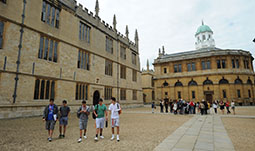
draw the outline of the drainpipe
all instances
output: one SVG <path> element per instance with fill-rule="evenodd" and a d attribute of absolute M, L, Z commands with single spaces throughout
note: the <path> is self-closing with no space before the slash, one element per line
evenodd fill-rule
<path fill-rule="evenodd" d="M 17 95 L 17 89 L 19 77 L 19 72 L 20 58 L 22 45 L 22 41 L 24 29 L 24 25 L 25 13 L 26 4 L 26 0 L 23 0 L 23 12 L 21 16 L 22 16 L 22 20 L 20 32 L 20 38 L 18 48 L 19 48 L 18 53 L 18 57 L 16 62 L 17 66 L 16 72 L 15 83 L 13 98 L 13 105 L 16 101 Z"/>

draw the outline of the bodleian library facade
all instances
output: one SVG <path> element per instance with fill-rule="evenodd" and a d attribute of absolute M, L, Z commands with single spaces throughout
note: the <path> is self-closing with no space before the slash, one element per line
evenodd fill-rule
<path fill-rule="evenodd" d="M 106 104 L 109 103 L 112 96 L 117 98 L 123 106 L 127 105 L 141 105 L 143 102 L 139 53 L 139 42 L 138 33 L 136 30 L 133 43 L 129 38 L 128 26 L 126 26 L 126 32 L 123 36 L 116 28 L 117 23 L 115 14 L 113 17 L 113 22 L 111 26 L 99 17 L 99 4 L 96 0 L 95 10 L 94 14 L 80 4 L 78 6 L 74 0 L 0 0 L 0 106 L 0 118 L 7 118 L 31 116 L 41 115 L 43 107 L 48 103 L 50 98 L 54 99 L 56 104 L 60 105 L 66 99 L 74 112 L 81 103 L 81 100 L 87 100 L 87 104 L 96 104 L 99 98 L 103 98 Z"/>
<path fill-rule="evenodd" d="M 161 100 L 166 100 L 173 101 L 182 99 L 188 101 L 193 101 L 197 102 L 203 99 L 211 103 L 213 100 L 235 101 L 237 105 L 250 105 L 254 104 L 255 98 L 255 86 L 253 66 L 253 61 L 254 59 L 249 51 L 237 49 L 221 49 L 216 47 L 213 36 L 213 32 L 210 27 L 202 22 L 202 25 L 197 30 L 195 34 L 196 41 L 195 44 L 196 50 L 189 51 L 171 54 L 166 54 L 163 46 L 159 51 L 158 57 L 154 59 L 153 66 L 154 64 L 154 70 L 149 69 L 149 62 L 147 62 L 147 69 L 142 71 L 142 77 L 143 99 L 145 103 L 158 102 Z"/>

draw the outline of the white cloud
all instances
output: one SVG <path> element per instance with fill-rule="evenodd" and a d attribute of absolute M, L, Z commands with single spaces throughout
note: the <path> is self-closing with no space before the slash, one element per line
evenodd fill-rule
<path fill-rule="evenodd" d="M 171 53 L 191 50 L 195 49 L 194 43 L 195 41 L 194 35 L 197 29 L 201 24 L 201 20 L 204 20 L 205 24 L 209 25 L 214 32 L 214 37 L 216 42 L 216 46 L 220 48 L 232 48 L 248 50 L 254 55 L 255 53 L 255 44 L 251 42 L 254 37 L 255 39 L 255 10 L 254 12 L 255 4 L 255 0 L 156 0 L 105 0 L 99 0 L 100 10 L 99 16 L 104 20 L 110 24 L 112 24 L 113 15 L 116 14 L 117 20 L 117 28 L 121 33 L 125 34 L 125 26 L 128 25 L 130 33 L 130 39 L 134 39 L 134 32 L 136 28 L 138 29 L 140 41 L 140 58 L 142 67 L 146 67 L 146 60 L 149 59 L 151 64 L 157 56 L 159 48 L 164 45 L 167 53 Z M 90 10 L 94 12 L 95 4 L 95 0 L 76 0 Z"/>

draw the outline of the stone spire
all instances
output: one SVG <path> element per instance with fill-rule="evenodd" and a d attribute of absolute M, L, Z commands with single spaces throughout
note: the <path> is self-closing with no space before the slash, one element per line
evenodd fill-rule
<path fill-rule="evenodd" d="M 117 23 L 116 19 L 116 15 L 114 13 L 113 20 L 113 26 L 114 30 L 118 30 L 116 28 Z"/>
<path fill-rule="evenodd" d="M 147 71 L 149 71 L 149 60 L 147 58 Z"/>
<path fill-rule="evenodd" d="M 98 0 L 96 0 L 95 11 L 96 14 L 94 15 L 98 17 L 99 13 L 99 4 Z"/>
<path fill-rule="evenodd" d="M 126 25 L 126 32 L 125 33 L 127 38 L 129 38 L 129 34 L 128 25 Z"/>
<path fill-rule="evenodd" d="M 139 44 L 138 41 L 139 41 L 138 32 L 136 28 L 135 35 L 135 42 L 137 49 Z"/>
<path fill-rule="evenodd" d="M 162 47 L 162 51 L 163 55 L 165 54 L 165 50 L 163 45 Z"/>

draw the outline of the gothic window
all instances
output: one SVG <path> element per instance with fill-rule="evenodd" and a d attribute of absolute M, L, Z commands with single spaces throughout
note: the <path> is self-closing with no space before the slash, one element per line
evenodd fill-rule
<path fill-rule="evenodd" d="M 112 54 L 113 54 L 113 40 L 110 38 L 106 36 L 106 51 Z"/>
<path fill-rule="evenodd" d="M 126 79 L 126 67 L 122 65 L 120 67 L 120 78 L 122 79 Z"/>
<path fill-rule="evenodd" d="M 112 96 L 112 88 L 110 87 L 105 87 L 104 92 L 104 99 L 106 100 L 110 100 Z"/>
<path fill-rule="evenodd" d="M 166 75 L 167 71 L 167 68 L 164 68 L 164 72 Z"/>
<path fill-rule="evenodd" d="M 137 100 L 137 90 L 133 90 L 133 98 L 132 96 L 133 100 Z"/>
<path fill-rule="evenodd" d="M 0 49 L 3 48 L 3 38 L 4 26 L 4 22 L 2 21 L 0 21 Z"/>
<path fill-rule="evenodd" d="M 182 92 L 178 91 L 178 99 L 181 99 L 181 93 Z"/>
<path fill-rule="evenodd" d="M 36 79 L 35 82 L 34 96 L 34 100 L 43 99 L 50 99 L 50 98 L 54 99 L 54 98 L 55 82 L 51 80 L 40 79 Z"/>
<path fill-rule="evenodd" d="M 122 100 L 126 100 L 126 89 L 120 89 L 120 99 Z"/>
<path fill-rule="evenodd" d="M 126 60 L 126 48 L 123 46 L 121 46 L 120 49 L 120 57 L 125 60 Z"/>
<path fill-rule="evenodd" d="M 136 54 L 132 52 L 131 56 L 132 54 L 132 64 L 136 65 Z"/>
<path fill-rule="evenodd" d="M 137 80 L 137 71 L 133 69 L 132 72 L 132 79 L 135 83 Z"/>
<path fill-rule="evenodd" d="M 54 5 L 47 2 L 48 1 L 43 1 L 42 5 L 41 20 L 41 21 L 45 22 L 53 27 L 54 27 L 58 28 L 59 26 L 59 10 L 56 6 L 52 6 Z"/>
<path fill-rule="evenodd" d="M 40 38 L 40 42 L 38 54 L 38 58 L 47 60 L 55 62 L 57 62 L 57 52 L 58 42 L 50 38 L 41 36 Z"/>
<path fill-rule="evenodd" d="M 109 60 L 105 60 L 105 75 L 113 76 L 112 75 L 113 67 L 113 62 Z"/>
<path fill-rule="evenodd" d="M 88 70 L 89 70 L 90 65 L 89 64 L 90 60 L 89 62 L 89 53 L 85 51 L 81 50 L 79 50 L 78 55 L 77 67 L 81 69 Z"/>
<path fill-rule="evenodd" d="M 197 82 L 192 79 L 188 84 L 188 86 L 197 86 Z"/>
<path fill-rule="evenodd" d="M 192 99 L 193 99 L 197 98 L 195 96 L 195 91 L 192 91 Z"/>
<path fill-rule="evenodd" d="M 240 98 L 241 98 L 241 92 L 238 88 L 237 93 L 237 97 Z"/>
<path fill-rule="evenodd" d="M 219 82 L 219 84 L 229 84 L 228 80 L 226 79 L 224 79 L 224 76 Z"/>
<path fill-rule="evenodd" d="M 88 100 L 88 84 L 82 83 L 76 83 L 75 98 L 77 100 Z"/>
<path fill-rule="evenodd" d="M 175 87 L 182 86 L 184 85 L 178 80 L 175 84 Z"/>
<path fill-rule="evenodd" d="M 222 90 L 223 96 L 223 98 L 226 98 L 227 97 L 226 90 Z"/>
<path fill-rule="evenodd" d="M 88 43 L 90 43 L 90 35 L 91 27 L 90 27 L 84 23 L 80 22 L 79 31 L 79 39 Z"/>

